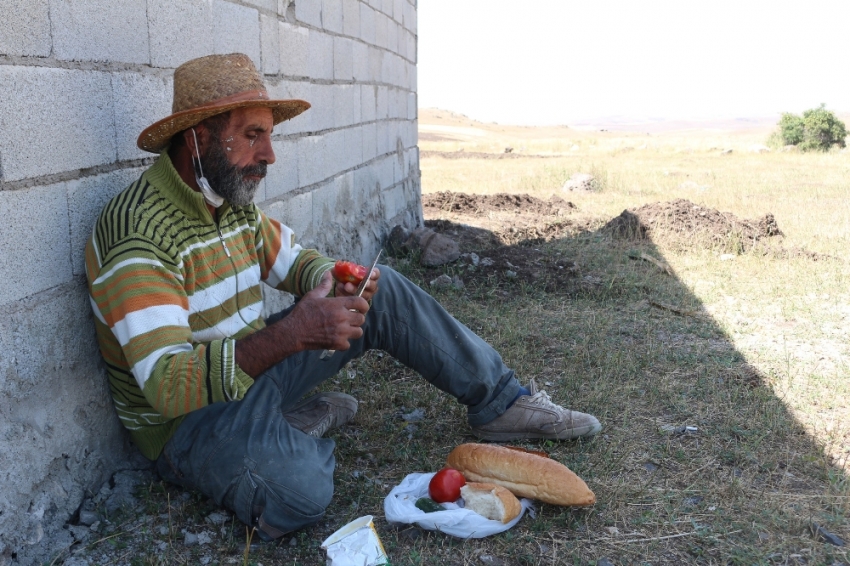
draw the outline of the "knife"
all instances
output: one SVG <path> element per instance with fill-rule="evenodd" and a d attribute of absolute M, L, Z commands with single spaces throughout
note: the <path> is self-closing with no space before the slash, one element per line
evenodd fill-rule
<path fill-rule="evenodd" d="M 379 251 L 363 279 L 361 281 L 356 290 L 355 296 L 361 297 L 367 285 L 373 271 L 377 264 L 382 253 L 382 249 Z M 325 349 L 320 356 L 320 360 L 324 360 L 329 358 L 335 354 L 335 350 L 329 350 Z M 357 312 L 357 311 L 351 308 L 352 312 Z"/>

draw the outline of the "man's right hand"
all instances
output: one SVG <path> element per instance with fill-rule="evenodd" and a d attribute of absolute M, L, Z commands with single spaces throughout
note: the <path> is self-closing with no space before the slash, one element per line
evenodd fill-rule
<path fill-rule="evenodd" d="M 291 313 L 277 323 L 290 322 L 290 330 L 298 337 L 299 344 L 305 350 L 327 349 L 332 350 L 347 350 L 350 346 L 349 341 L 359 339 L 363 334 L 362 326 L 365 322 L 365 315 L 369 308 L 369 304 L 364 298 L 353 296 L 331 297 L 327 296 L 335 282 L 329 270 L 323 276 L 319 285 L 301 298 Z"/>
<path fill-rule="evenodd" d="M 301 297 L 290 314 L 270 326 L 238 340 L 236 344 L 236 363 L 248 375 L 255 378 L 287 357 L 303 350 L 348 350 L 351 340 L 359 339 L 363 334 L 362 328 L 369 305 L 365 299 L 355 296 L 327 297 L 334 282 L 330 272 L 326 272 L 318 286 Z"/>

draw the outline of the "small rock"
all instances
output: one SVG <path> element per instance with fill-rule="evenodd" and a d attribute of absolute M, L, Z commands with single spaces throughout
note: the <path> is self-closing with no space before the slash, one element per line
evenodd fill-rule
<path fill-rule="evenodd" d="M 200 558 L 200 563 L 204 566 L 205 566 L 211 562 L 212 560 L 213 559 L 209 556 L 204 556 Z"/>
<path fill-rule="evenodd" d="M 199 537 L 195 534 L 187 531 L 184 535 L 184 544 L 187 546 L 193 546 L 199 544 Z"/>
<path fill-rule="evenodd" d="M 596 566 L 614 566 L 613 562 L 609 559 L 607 557 L 603 557 L 603 558 L 598 559 L 596 563 Z"/>
<path fill-rule="evenodd" d="M 469 260 L 470 265 L 477 267 L 478 266 L 480 261 L 480 257 L 475 253 L 471 252 L 469 253 L 464 254 L 460 257 L 463 257 Z"/>
<path fill-rule="evenodd" d="M 584 173 L 574 173 L 570 179 L 566 181 L 562 187 L 562 191 L 579 191 L 588 192 L 595 190 L 594 176 Z"/>
<path fill-rule="evenodd" d="M 683 504 L 687 506 L 693 506 L 698 504 L 703 501 L 704 498 L 701 496 L 692 496 L 683 500 Z"/>
<path fill-rule="evenodd" d="M 72 536 L 73 536 L 74 540 L 83 542 L 91 535 L 91 531 L 88 526 L 78 525 L 70 525 L 68 529 Z"/>
<path fill-rule="evenodd" d="M 480 260 L 480 264 L 485 267 L 493 266 L 495 263 L 494 259 L 484 257 Z"/>
<path fill-rule="evenodd" d="M 95 511 L 81 510 L 79 514 L 79 521 L 78 519 L 79 525 L 90 526 L 98 520 L 98 515 Z"/>
<path fill-rule="evenodd" d="M 213 533 L 207 531 L 203 531 L 198 534 L 198 544 L 202 545 L 211 544 L 212 540 Z"/>
<path fill-rule="evenodd" d="M 90 562 L 85 558 L 73 556 L 62 562 L 63 566 L 90 566 Z"/>
<path fill-rule="evenodd" d="M 506 270 L 505 272 L 505 276 L 510 279 L 513 279 L 517 277 L 517 272 L 512 270 Z"/>
<path fill-rule="evenodd" d="M 512 147 L 507 147 L 504 149 L 504 153 L 508 154 L 511 153 L 512 153 L 513 149 Z"/>
<path fill-rule="evenodd" d="M 753 144 L 755 145 L 750 146 L 749 150 L 753 153 L 766 153 L 771 152 L 769 148 L 763 145 L 757 144 Z"/>
<path fill-rule="evenodd" d="M 430 282 L 430 286 L 438 288 L 449 288 L 452 284 L 452 279 L 448 274 L 443 274 L 438 277 Z"/>
<path fill-rule="evenodd" d="M 726 261 L 733 260 L 737 257 L 733 254 L 723 254 L 718 257 L 722 261 Z"/>
<path fill-rule="evenodd" d="M 483 554 L 479 556 L 480 562 L 486 565 L 491 566 L 504 566 L 507 564 L 503 560 L 494 556 L 490 555 Z"/>
<path fill-rule="evenodd" d="M 733 153 L 733 150 L 731 149 L 726 149 L 722 151 L 721 150 L 721 155 L 727 155 Z"/>
<path fill-rule="evenodd" d="M 645 469 L 650 472 L 654 472 L 654 471 L 658 470 L 659 466 L 654 463 L 650 462 L 647 462 L 643 464 L 644 469 Z"/>
<path fill-rule="evenodd" d="M 157 547 L 160 551 L 164 551 L 168 548 L 168 544 L 164 541 L 161 541 L 157 543 Z"/>
<path fill-rule="evenodd" d="M 164 536 L 168 534 L 169 530 L 169 528 L 165 526 L 160 526 L 159 529 L 159 534 L 162 536 Z"/>
<path fill-rule="evenodd" d="M 452 276 L 452 287 L 455 289 L 459 290 L 464 289 L 465 285 L 463 281 L 460 277 L 456 276 Z"/>
<path fill-rule="evenodd" d="M 293 547 L 297 546 L 297 539 L 294 537 L 292 537 L 289 541 L 288 545 Z"/>
<path fill-rule="evenodd" d="M 605 530 L 611 535 L 616 536 L 620 534 L 620 532 L 618 528 L 614 526 L 610 526 L 612 527 L 606 527 Z"/>
<path fill-rule="evenodd" d="M 100 521 L 96 521 L 89 526 L 89 527 L 92 532 L 96 532 L 99 530 L 101 523 Z"/>

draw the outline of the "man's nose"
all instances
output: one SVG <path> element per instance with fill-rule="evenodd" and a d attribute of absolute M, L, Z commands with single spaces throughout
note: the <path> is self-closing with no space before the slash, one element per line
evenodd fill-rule
<path fill-rule="evenodd" d="M 276 159 L 272 143 L 271 136 L 265 136 L 260 144 L 254 159 L 258 162 L 265 162 L 270 165 L 274 163 Z"/>

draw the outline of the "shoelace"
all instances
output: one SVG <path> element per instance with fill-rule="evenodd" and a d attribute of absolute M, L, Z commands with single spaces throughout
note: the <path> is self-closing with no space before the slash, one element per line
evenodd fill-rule
<path fill-rule="evenodd" d="M 530 396 L 528 400 L 530 404 L 532 404 L 544 407 L 557 407 L 557 405 L 552 402 L 547 392 L 543 391 L 538 391 L 531 396 Z"/>

